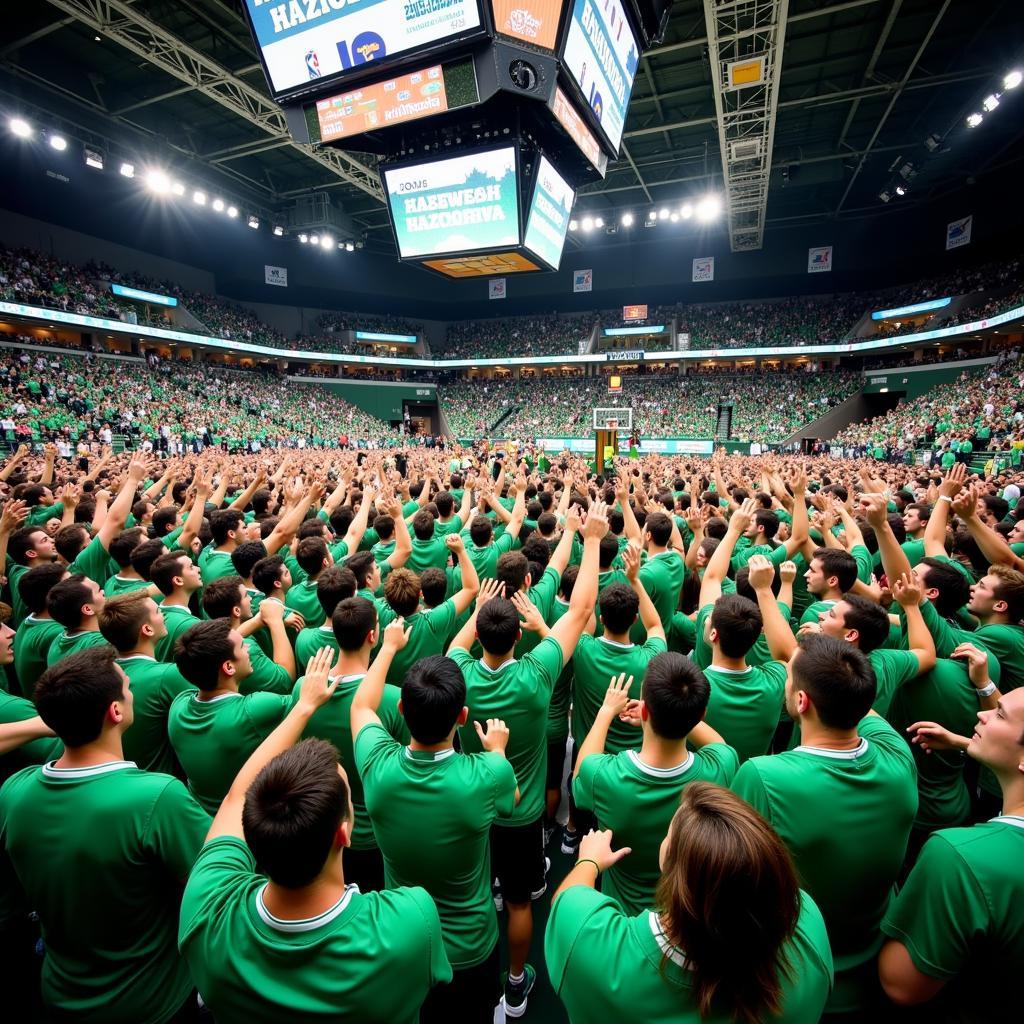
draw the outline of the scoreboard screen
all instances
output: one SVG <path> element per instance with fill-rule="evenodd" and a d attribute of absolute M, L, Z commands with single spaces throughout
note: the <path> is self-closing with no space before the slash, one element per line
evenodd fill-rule
<path fill-rule="evenodd" d="M 537 174 L 524 237 L 524 246 L 556 271 L 559 266 L 574 200 L 574 191 L 544 156 L 539 156 Z"/>

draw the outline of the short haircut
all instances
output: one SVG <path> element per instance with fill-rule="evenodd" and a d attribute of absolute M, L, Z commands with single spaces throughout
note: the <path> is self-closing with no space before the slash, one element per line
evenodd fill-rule
<path fill-rule="evenodd" d="M 150 596 L 142 590 L 119 595 L 108 599 L 98 618 L 100 633 L 120 653 L 131 650 L 138 644 L 141 628 L 149 619 L 149 610 L 146 606 Z"/>
<path fill-rule="evenodd" d="M 395 525 L 393 517 L 381 514 L 377 516 L 374 521 L 374 528 L 380 540 L 384 542 L 390 541 L 395 532 Z"/>
<path fill-rule="evenodd" d="M 24 501 L 29 508 L 37 506 L 45 495 L 46 486 L 38 483 L 34 483 L 26 486 L 20 491 L 20 499 Z"/>
<path fill-rule="evenodd" d="M 297 532 L 297 537 L 300 541 L 310 537 L 323 539 L 326 525 L 323 521 L 316 517 L 306 520 L 301 524 Z"/>
<path fill-rule="evenodd" d="M 547 542 L 536 534 L 532 534 L 522 546 L 521 553 L 529 563 L 534 563 L 540 567 L 542 572 L 550 562 L 551 550 Z"/>
<path fill-rule="evenodd" d="M 424 604 L 429 608 L 436 608 L 445 600 L 448 587 L 448 578 L 444 570 L 436 567 L 427 567 L 420 575 L 420 588 Z"/>
<path fill-rule="evenodd" d="M 358 589 L 363 589 L 367 587 L 370 575 L 375 564 L 375 559 L 372 553 L 368 551 L 357 552 L 346 559 L 344 564 L 353 572 L 356 578 Z"/>
<path fill-rule="evenodd" d="M 38 534 L 42 534 L 44 538 L 48 535 L 40 526 L 24 526 L 13 532 L 9 537 L 7 553 L 14 562 L 21 565 L 28 564 L 27 552 L 35 549 L 35 542 L 33 538 Z"/>
<path fill-rule="evenodd" d="M 746 565 L 736 571 L 734 582 L 737 594 L 757 603 L 757 594 L 749 582 L 749 565 Z M 773 595 L 777 597 L 781 588 L 781 576 L 776 572 L 771 582 L 771 588 Z"/>
<path fill-rule="evenodd" d="M 1019 623 L 1024 616 L 1024 573 L 1004 565 L 992 565 L 989 569 L 989 574 L 997 578 L 998 582 L 992 590 L 996 599 L 1007 603 L 1007 610 L 1006 614 L 1011 623 Z"/>
<path fill-rule="evenodd" d="M 501 554 L 497 560 L 495 574 L 497 579 L 505 585 L 505 596 L 509 597 L 514 593 L 522 589 L 529 574 L 529 563 L 521 551 L 512 551 Z"/>
<path fill-rule="evenodd" d="M 151 565 L 160 557 L 168 551 L 167 547 L 160 540 L 147 540 L 134 548 L 131 557 L 131 566 L 144 580 L 151 581 Z"/>
<path fill-rule="evenodd" d="M 578 577 L 579 569 L 578 565 L 572 564 L 567 566 L 561 575 L 559 587 L 559 592 L 564 599 L 570 600 Z"/>
<path fill-rule="evenodd" d="M 174 651 L 175 663 L 182 676 L 190 683 L 205 691 L 216 689 L 219 679 L 220 668 L 224 662 L 234 660 L 234 647 L 230 636 L 232 625 L 229 619 L 219 618 L 201 622 L 189 628 L 176 639 Z"/>
<path fill-rule="evenodd" d="M 648 711 L 653 732 L 660 737 L 673 740 L 683 739 L 700 722 L 706 710 L 710 694 L 710 687 L 704 674 L 697 664 L 684 655 L 674 652 L 666 652 L 657 655 L 648 663 L 643 680 L 642 696 Z"/>
<path fill-rule="evenodd" d="M 150 579 L 158 588 L 163 595 L 167 596 L 173 593 L 175 588 L 174 579 L 181 576 L 183 571 L 182 561 L 191 562 L 190 557 L 183 551 L 168 552 L 156 559 L 150 566 Z"/>
<path fill-rule="evenodd" d="M 434 497 L 434 502 L 437 507 L 441 517 L 446 518 L 452 515 L 454 507 L 454 498 L 448 491 L 441 491 Z"/>
<path fill-rule="evenodd" d="M 324 562 L 328 557 L 328 548 L 322 536 L 304 538 L 300 541 L 296 549 L 296 560 L 308 577 L 313 578 L 324 568 Z"/>
<path fill-rule="evenodd" d="M 437 744 L 446 739 L 455 726 L 466 700 L 466 687 L 461 669 L 455 661 L 443 655 L 431 655 L 418 660 L 407 671 L 401 687 L 402 712 L 414 740 L 425 745 Z"/>
<path fill-rule="evenodd" d="M 54 585 L 47 594 L 46 607 L 51 617 L 69 631 L 78 629 L 82 620 L 82 607 L 92 602 L 92 593 L 87 584 L 87 577 L 81 573 L 76 573 Z"/>
<path fill-rule="evenodd" d="M 911 502 L 905 506 L 904 511 L 913 510 L 917 512 L 919 518 L 922 522 L 926 522 L 930 519 L 932 512 L 932 505 L 926 502 Z"/>
<path fill-rule="evenodd" d="M 166 506 L 155 509 L 151 523 L 154 535 L 158 540 L 176 528 L 179 511 L 176 506 Z"/>
<path fill-rule="evenodd" d="M 998 522 L 1002 521 L 1009 514 L 1009 505 L 1008 501 L 994 494 L 985 494 L 981 496 L 981 500 L 989 514 Z"/>
<path fill-rule="evenodd" d="M 387 602 L 397 615 L 405 617 L 413 614 L 418 607 L 421 592 L 419 576 L 411 570 L 403 567 L 391 571 L 384 583 L 384 595 Z"/>
<path fill-rule="evenodd" d="M 503 598 L 494 598 L 484 604 L 477 614 L 476 630 L 482 647 L 485 652 L 494 655 L 504 655 L 513 649 L 519 636 L 520 622 L 517 610 L 510 600 Z"/>
<path fill-rule="evenodd" d="M 857 647 L 866 654 L 882 646 L 888 638 L 890 627 L 888 615 L 881 606 L 866 598 L 856 595 L 844 594 L 841 601 L 847 606 L 844 615 L 844 626 L 848 629 L 857 629 L 859 636 Z"/>
<path fill-rule="evenodd" d="M 553 535 L 558 525 L 557 517 L 553 513 L 545 511 L 539 517 L 537 521 L 537 526 L 538 530 L 543 537 L 549 537 Z"/>
<path fill-rule="evenodd" d="M 271 555 L 256 562 L 252 571 L 252 577 L 253 585 L 267 596 L 273 592 L 275 584 L 281 580 L 285 565 L 284 559 L 278 555 Z"/>
<path fill-rule="evenodd" d="M 358 588 L 355 576 L 346 566 L 332 565 L 323 570 L 317 580 L 317 598 L 327 618 L 331 617 L 340 601 L 354 596 Z"/>
<path fill-rule="evenodd" d="M 723 655 L 730 658 L 741 658 L 747 655 L 756 642 L 763 628 L 763 620 L 758 605 L 747 597 L 736 594 L 722 594 L 716 602 L 710 616 L 711 625 L 718 633 L 718 643 Z"/>
<path fill-rule="evenodd" d="M 927 567 L 927 571 L 922 582 L 927 590 L 935 589 L 938 593 L 932 602 L 937 612 L 944 617 L 952 616 L 970 601 L 970 583 L 964 570 L 952 564 L 944 558 L 930 556 L 922 559 L 919 565 Z"/>
<path fill-rule="evenodd" d="M 638 617 L 639 599 L 631 587 L 622 583 L 613 583 L 601 592 L 598 602 L 601 619 L 606 632 L 618 635 L 627 633 Z"/>
<path fill-rule="evenodd" d="M 123 531 L 111 541 L 109 548 L 109 554 L 121 569 L 129 567 L 131 563 L 131 556 L 135 548 L 145 540 L 145 532 L 140 526 Z"/>
<path fill-rule="evenodd" d="M 339 601 L 331 617 L 331 626 L 335 637 L 341 650 L 350 653 L 361 650 L 369 633 L 375 629 L 378 619 L 377 610 L 374 603 L 362 597 L 354 596 Z"/>
<path fill-rule="evenodd" d="M 669 543 L 672 534 L 673 522 L 669 516 L 662 512 L 654 512 L 647 516 L 645 527 L 653 542 L 660 547 L 664 547 Z"/>
<path fill-rule="evenodd" d="M 415 537 L 420 540 L 428 540 L 432 538 L 434 534 L 434 517 L 430 512 L 425 509 L 420 509 L 413 517 L 412 524 Z"/>
<path fill-rule="evenodd" d="M 326 741 L 309 738 L 277 755 L 260 771 L 245 794 L 242 814 L 243 834 L 256 860 L 258 869 L 283 888 L 298 889 L 310 884 L 323 869 L 333 847 L 337 830 L 349 813 L 349 788 L 338 771 L 337 750 Z"/>
<path fill-rule="evenodd" d="M 875 699 L 877 686 L 875 673 L 865 653 L 852 645 L 822 634 L 814 634 L 804 638 L 795 656 L 790 663 L 794 688 L 806 692 L 812 701 L 819 719 L 825 727 L 847 730 L 855 728 L 869 711 Z"/>
<path fill-rule="evenodd" d="M 207 584 L 203 591 L 202 602 L 202 607 L 209 619 L 231 619 L 234 608 L 240 605 L 245 582 L 237 575 L 228 575 L 214 580 Z"/>
<path fill-rule="evenodd" d="M 18 582 L 18 591 L 22 601 L 30 613 L 39 614 L 47 608 L 47 597 L 51 589 L 61 581 L 67 570 L 63 564 L 56 562 L 40 564 L 23 574 Z"/>
<path fill-rule="evenodd" d="M 70 564 L 89 543 L 89 532 L 81 523 L 72 523 L 59 529 L 54 538 L 54 544 L 57 551 L 64 560 Z"/>
<path fill-rule="evenodd" d="M 827 578 L 836 576 L 838 588 L 842 594 L 851 589 L 857 581 L 858 566 L 855 558 L 847 551 L 835 548 L 820 547 L 813 552 L 813 558 L 821 562 L 823 574 Z"/>
<path fill-rule="evenodd" d="M 609 532 L 599 541 L 599 569 L 603 571 L 609 570 L 619 554 L 620 549 L 619 545 L 618 538 Z"/>
<path fill-rule="evenodd" d="M 108 645 L 90 648 L 64 657 L 43 673 L 35 687 L 34 700 L 38 714 L 68 748 L 77 748 L 94 741 L 100 736 L 109 705 L 123 698 L 124 682 L 114 663 L 115 650 Z"/>
<path fill-rule="evenodd" d="M 267 548 L 262 541 L 245 541 L 232 551 L 230 557 L 235 571 L 244 579 L 250 578 L 254 567 L 261 560 L 268 556 Z"/>
<path fill-rule="evenodd" d="M 229 508 L 216 510 L 210 514 L 210 526 L 214 544 L 220 546 L 227 542 L 229 533 L 238 530 L 244 523 L 244 514 L 238 509 Z"/>
<path fill-rule="evenodd" d="M 478 547 L 486 547 L 490 542 L 493 536 L 493 527 L 489 519 L 485 516 L 481 515 L 477 515 L 472 518 L 469 531 L 472 542 Z"/>
<path fill-rule="evenodd" d="M 781 522 L 777 514 L 769 510 L 761 509 L 757 509 L 754 515 L 754 521 L 758 529 L 763 529 L 766 540 L 772 540 L 778 532 Z"/>

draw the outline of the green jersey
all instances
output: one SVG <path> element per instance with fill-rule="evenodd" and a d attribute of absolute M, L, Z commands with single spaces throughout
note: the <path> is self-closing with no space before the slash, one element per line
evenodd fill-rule
<path fill-rule="evenodd" d="M 496 567 L 500 555 L 513 550 L 518 544 L 518 539 L 506 533 L 492 540 L 487 546 L 479 547 L 468 539 L 466 543 L 467 554 L 475 568 L 480 579 L 496 578 Z"/>
<path fill-rule="evenodd" d="M 24 620 L 27 612 L 26 608 L 20 594 L 20 581 L 24 574 L 29 571 L 29 567 L 14 562 L 8 557 L 6 561 L 6 569 L 13 613 L 10 625 L 17 629 Z"/>
<path fill-rule="evenodd" d="M 266 692 L 278 694 L 290 694 L 293 683 L 289 672 L 265 653 L 261 647 L 256 636 L 247 636 L 242 639 L 249 651 L 252 673 L 239 683 L 239 690 L 243 695 L 258 692 Z"/>
<path fill-rule="evenodd" d="M 449 598 L 435 608 L 416 612 L 405 618 L 405 627 L 410 632 L 405 647 L 397 651 L 388 670 L 386 683 L 400 687 L 409 668 L 422 658 L 444 653 L 448 638 L 456 617 L 454 601 Z M 382 638 L 385 626 L 396 618 L 394 611 L 382 600 L 378 603 L 379 635 Z"/>
<path fill-rule="evenodd" d="M 713 650 L 708 638 L 710 627 L 710 618 L 715 605 L 709 603 L 703 606 L 698 613 L 693 629 L 693 659 L 705 672 L 713 660 Z M 764 666 L 774 662 L 763 630 L 746 655 L 746 661 L 749 666 Z M 784 619 L 788 622 L 792 609 L 784 603 L 777 602 Z"/>
<path fill-rule="evenodd" d="M 548 708 L 547 740 L 549 744 L 566 739 L 569 735 L 569 715 L 572 702 L 572 687 L 574 658 L 565 663 L 554 686 Z M 550 628 L 568 611 L 568 603 L 556 595 L 553 603 L 551 618 L 547 623 Z"/>
<path fill-rule="evenodd" d="M 110 574 L 110 559 L 108 551 L 103 545 L 101 540 L 98 536 L 93 538 L 68 566 L 68 572 L 72 574 L 82 573 L 102 588 Z"/>
<path fill-rule="evenodd" d="M 416 573 L 422 573 L 424 569 L 434 567 L 444 570 L 448 563 L 449 557 L 449 550 L 443 540 L 436 534 L 428 540 L 422 540 L 416 537 L 412 538 L 412 550 L 404 566 Z"/>
<path fill-rule="evenodd" d="M 650 556 L 640 569 L 638 576 L 657 611 L 662 624 L 666 628 L 678 606 L 680 591 L 684 580 L 685 568 L 682 556 L 676 550 L 667 550 Z M 638 618 L 631 630 L 631 639 L 636 643 L 642 643 L 646 638 L 646 631 Z"/>
<path fill-rule="evenodd" d="M 578 806 L 595 814 L 600 829 L 611 829 L 617 845 L 630 847 L 633 853 L 603 873 L 602 891 L 617 901 L 627 915 L 632 915 L 653 907 L 655 890 L 660 877 L 659 852 L 670 822 L 678 807 L 682 790 L 692 782 L 705 780 L 728 788 L 739 765 L 736 752 L 725 743 L 714 743 L 687 753 L 681 764 L 668 768 L 656 768 L 646 764 L 636 750 L 588 756 L 580 763 L 572 791 Z"/>
<path fill-rule="evenodd" d="M 573 698 L 572 735 L 577 748 L 581 746 L 592 726 L 606 694 L 610 679 L 623 673 L 634 678 L 630 688 L 630 699 L 639 699 L 647 666 L 654 657 L 667 650 L 666 642 L 661 637 L 650 637 L 642 644 L 617 642 L 605 636 L 596 638 L 586 634 L 580 637 L 573 658 Z M 605 749 L 610 755 L 629 749 L 640 749 L 643 733 L 635 727 L 622 723 L 616 719 L 609 728 Z"/>
<path fill-rule="evenodd" d="M 799 746 L 780 754 L 750 759 L 738 771 L 732 787 L 770 822 L 790 849 L 801 881 L 821 908 L 828 927 L 837 972 L 850 971 L 874 958 L 881 943 L 879 928 L 901 867 L 917 805 L 915 770 L 908 744 L 884 719 L 872 714 L 859 723 L 860 744 L 854 749 L 841 751 Z M 829 1007 L 833 1012 L 858 1006 L 862 996 L 856 985 L 837 986 Z"/>
<path fill-rule="evenodd" d="M 337 654 L 340 649 L 331 626 L 326 623 L 318 627 L 308 627 L 300 631 L 295 641 L 295 655 L 298 671 L 303 672 L 308 663 L 309 659 L 324 647 L 329 647 Z"/>
<path fill-rule="evenodd" d="M 967 828 L 938 831 L 927 841 L 917 862 L 882 922 L 882 932 L 904 944 L 916 968 L 923 974 L 949 982 L 929 1008 L 931 1020 L 954 1022 L 1008 1021 L 1020 1016 L 1016 987 L 1011 980 L 1024 961 L 1024 921 L 1020 912 L 1024 891 L 1020 867 L 1024 860 L 1024 817 L 1007 815 Z"/>
<path fill-rule="evenodd" d="M 53 640 L 47 652 L 46 667 L 51 667 L 63 658 L 92 647 L 106 646 L 107 642 L 99 631 L 79 631 L 69 632 L 63 629 Z"/>
<path fill-rule="evenodd" d="M 103 586 L 104 595 L 109 598 L 131 593 L 148 588 L 150 583 L 140 578 L 122 577 L 118 574 L 109 578 Z"/>
<path fill-rule="evenodd" d="M 437 906 L 448 959 L 457 971 L 485 962 L 498 941 L 497 920 L 492 896 L 489 847 L 491 826 L 497 819 L 510 817 L 515 807 L 516 775 L 502 754 L 488 753 L 460 755 L 452 748 L 436 752 L 415 751 L 396 742 L 379 724 L 363 727 L 355 743 L 356 763 L 363 782 L 367 808 L 384 857 L 387 889 L 419 884 L 431 894 Z M 431 842 L 421 841 L 428 834 Z"/>
<path fill-rule="evenodd" d="M 300 583 L 293 583 L 285 595 L 284 602 L 287 609 L 297 611 L 302 615 L 307 627 L 317 627 L 323 625 L 326 621 L 326 616 L 318 596 L 318 580 L 307 579 Z"/>
<path fill-rule="evenodd" d="M 783 708 L 787 670 L 784 664 L 772 661 L 767 664 L 739 670 L 710 666 L 703 670 L 711 688 L 705 721 L 735 749 L 741 763 L 752 757 L 765 755 L 770 752 L 771 740 L 777 728 Z"/>
<path fill-rule="evenodd" d="M 476 753 L 482 750 L 473 722 L 484 722 L 489 718 L 502 718 L 509 727 L 510 737 L 506 753 L 519 783 L 521 800 L 512 813 L 499 819 L 498 824 L 514 826 L 531 823 L 541 816 L 544 807 L 546 759 L 546 714 L 553 687 L 564 666 L 560 644 L 549 636 L 540 641 L 532 651 L 521 659 L 511 658 L 494 670 L 462 649 L 454 648 L 448 654 L 461 668 L 466 684 L 466 704 L 469 709 L 467 724 L 459 730 L 462 748 L 465 753 Z"/>
<path fill-rule="evenodd" d="M 338 752 L 339 762 L 345 767 L 348 777 L 355 818 L 350 844 L 354 850 L 376 849 L 378 844 L 366 807 L 361 773 L 357 769 L 350 723 L 350 716 L 352 701 L 366 673 L 360 673 L 341 677 L 337 688 L 328 701 L 311 716 L 303 733 L 303 737 L 315 737 L 331 743 Z M 377 713 L 387 733 L 399 742 L 408 742 L 409 734 L 405 721 L 398 709 L 401 694 L 397 688 L 385 685 L 380 705 Z M 299 701 L 303 680 L 301 676 L 296 682 L 291 694 L 292 706 Z"/>
<path fill-rule="evenodd" d="M 58 769 L 52 764 L 28 768 L 11 777 L 0 793 L 0 849 L 4 846 L 31 907 L 39 914 L 46 953 L 42 968 L 43 1001 L 77 1021 L 98 1024 L 163 1024 L 183 1005 L 193 986 L 186 964 L 176 953 L 179 891 L 211 822 L 178 780 L 166 775 L 142 771 L 126 760 L 75 769 Z"/>
<path fill-rule="evenodd" d="M 15 672 L 22 696 L 32 700 L 36 683 L 47 667 L 47 656 L 52 642 L 64 632 L 63 627 L 54 620 L 46 618 L 38 618 L 33 614 L 28 614 L 16 631 L 13 644 Z"/>
<path fill-rule="evenodd" d="M 179 605 L 168 605 L 164 603 L 159 606 L 168 632 L 166 636 L 156 642 L 156 655 L 159 660 L 165 662 L 174 662 L 174 649 L 177 638 L 199 623 L 200 619 L 193 615 L 187 606 Z"/>
<path fill-rule="evenodd" d="M 876 697 L 872 707 L 879 715 L 887 716 L 893 698 L 904 685 L 919 676 L 920 668 L 917 656 L 909 651 L 878 648 L 868 653 L 868 658 L 875 672 L 877 684 Z"/>
<path fill-rule="evenodd" d="M 130 689 L 133 695 L 133 723 L 123 736 L 123 749 L 126 759 L 132 760 L 143 770 L 174 774 L 177 765 L 167 732 L 168 713 L 175 697 L 184 691 L 195 692 L 195 688 L 188 683 L 173 664 L 162 663 L 145 655 L 126 656 L 115 659 L 128 677 Z"/>
<path fill-rule="evenodd" d="M 682 952 L 674 948 L 664 934 L 658 915 L 650 910 L 631 917 L 609 896 L 579 884 L 564 891 L 553 904 L 545 935 L 545 958 L 552 985 L 565 1006 L 571 1024 L 588 1024 L 600 1020 L 639 1021 L 678 1024 L 733 1024 L 730 1011 L 701 1015 L 693 990 L 692 973 Z M 822 915 L 810 897 L 803 892 L 797 927 L 784 952 L 791 970 L 781 978 L 783 1014 L 766 1020 L 796 1024 L 818 1024 L 832 981 L 832 958 Z"/>
<path fill-rule="evenodd" d="M 231 552 L 218 550 L 211 545 L 202 550 L 197 558 L 202 581 L 204 587 L 216 579 L 237 574 L 231 559 Z"/>
<path fill-rule="evenodd" d="M 253 854 L 239 837 L 219 837 L 206 844 L 195 861 L 182 899 L 179 944 L 194 981 L 219 1024 L 251 1024 L 258 1021 L 331 1022 L 358 1021 L 362 1024 L 416 1024 L 420 1006 L 433 986 L 451 981 L 436 907 L 424 889 L 411 888 L 363 895 L 350 884 L 335 905 L 312 919 L 284 921 L 274 916 L 264 904 L 265 876 L 258 874 Z"/>
<path fill-rule="evenodd" d="M 290 696 L 270 693 L 255 693 L 244 696 L 239 693 L 226 693 L 205 701 L 195 692 L 185 691 L 172 702 L 168 718 L 168 733 L 172 747 L 187 777 L 190 791 L 209 813 L 214 814 L 241 768 L 252 753 L 283 719 L 290 707 Z"/>

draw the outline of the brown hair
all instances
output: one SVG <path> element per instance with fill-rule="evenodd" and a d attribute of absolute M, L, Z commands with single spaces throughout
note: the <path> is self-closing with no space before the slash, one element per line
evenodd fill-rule
<path fill-rule="evenodd" d="M 385 580 L 384 589 L 384 595 L 387 602 L 394 611 L 400 616 L 408 616 L 413 614 L 418 607 L 420 596 L 420 578 L 414 571 L 404 568 L 399 568 L 392 571 Z"/>
<path fill-rule="evenodd" d="M 996 577 L 999 581 L 993 589 L 995 599 L 1007 602 L 1007 610 L 1006 615 L 1012 624 L 1019 623 L 1024 616 L 1024 574 L 1003 564 L 997 564 L 989 566 L 989 574 Z"/>
<path fill-rule="evenodd" d="M 149 620 L 148 595 L 147 591 L 135 591 L 109 598 L 98 617 L 99 629 L 105 640 L 116 648 L 119 653 L 132 650 L 137 645 L 142 626 Z"/>
<path fill-rule="evenodd" d="M 656 901 L 666 939 L 683 954 L 692 973 L 694 995 L 701 1018 L 715 1013 L 729 1013 L 742 1024 L 753 1024 L 781 1012 L 782 979 L 791 971 L 784 949 L 796 929 L 800 911 L 800 894 L 795 870 L 785 845 L 764 819 L 743 800 L 721 786 L 697 781 L 687 786 L 669 828 L 663 873 L 657 888 Z"/>

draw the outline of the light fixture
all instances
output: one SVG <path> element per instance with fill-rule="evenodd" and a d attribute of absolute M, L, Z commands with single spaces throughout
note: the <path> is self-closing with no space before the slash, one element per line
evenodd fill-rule
<path fill-rule="evenodd" d="M 123 176 L 130 179 L 135 177 L 135 168 L 132 163 L 125 161 L 120 164 L 119 173 Z"/>
<path fill-rule="evenodd" d="M 647 220 L 652 222 L 656 221 L 658 215 L 656 211 L 652 209 L 648 211 Z"/>
<path fill-rule="evenodd" d="M 892 196 L 889 191 L 884 189 L 879 194 L 879 198 L 883 203 L 887 203 L 891 200 Z"/>
<path fill-rule="evenodd" d="M 318 245 L 320 241 L 319 234 L 314 233 L 309 236 L 309 240 L 310 244 L 314 245 Z"/>
<path fill-rule="evenodd" d="M 165 195 L 170 192 L 171 183 L 167 174 L 161 170 L 157 169 L 149 172 L 146 177 L 146 183 L 148 188 L 157 195 Z"/>
<path fill-rule="evenodd" d="M 967 116 L 966 121 L 967 126 L 971 128 L 979 126 L 983 121 L 983 115 L 977 112 L 974 112 Z"/>
<path fill-rule="evenodd" d="M 239 214 L 239 211 L 237 207 L 232 205 L 227 208 L 227 213 L 229 217 L 233 218 L 237 218 Z"/>
<path fill-rule="evenodd" d="M 335 239 L 329 234 L 325 234 L 320 237 L 320 245 L 325 250 L 330 250 L 335 248 Z"/>
<path fill-rule="evenodd" d="M 16 137 L 26 139 L 32 136 L 33 129 L 29 122 L 16 116 L 9 121 L 9 129 Z"/>
<path fill-rule="evenodd" d="M 670 212 L 667 207 L 662 207 L 658 212 L 658 216 L 659 220 L 665 220 L 669 218 Z"/>
<path fill-rule="evenodd" d="M 898 184 L 895 189 L 896 195 L 902 197 L 906 195 L 908 190 L 906 186 L 902 184 Z"/>
<path fill-rule="evenodd" d="M 583 232 L 589 232 L 593 230 L 595 225 L 594 219 L 589 215 L 582 218 L 581 225 Z"/>
<path fill-rule="evenodd" d="M 309 240 L 309 235 L 303 232 L 298 235 L 298 239 L 301 244 L 307 244 Z"/>
<path fill-rule="evenodd" d="M 702 199 L 696 206 L 696 215 L 698 219 L 703 222 L 708 222 L 717 217 L 721 209 L 721 203 L 717 196 L 709 195 Z"/>
<path fill-rule="evenodd" d="M 104 159 L 103 154 L 96 150 L 85 148 L 84 153 L 86 166 L 103 171 L 104 165 Z"/>
<path fill-rule="evenodd" d="M 223 212 L 225 208 L 225 202 L 220 198 L 218 197 L 213 200 L 212 207 L 216 212 Z"/>
<path fill-rule="evenodd" d="M 352 252 L 355 250 L 355 246 L 353 242 L 347 241 L 344 246 L 346 252 Z"/>
<path fill-rule="evenodd" d="M 684 219 L 689 219 L 693 214 L 693 206 L 689 203 L 684 203 L 681 207 L 679 213 L 680 217 Z"/>
<path fill-rule="evenodd" d="M 201 190 L 197 190 L 193 192 L 192 198 L 195 205 L 205 206 L 207 201 L 207 196 L 205 192 Z"/>
<path fill-rule="evenodd" d="M 982 106 L 985 111 L 991 113 L 998 107 L 1000 100 L 998 94 L 991 94 L 982 101 Z"/>
<path fill-rule="evenodd" d="M 1005 74 L 1003 81 L 1004 90 L 1011 90 L 1017 88 L 1024 79 L 1024 74 L 1019 70 L 1015 69 Z"/>
<path fill-rule="evenodd" d="M 172 185 L 171 192 L 176 196 L 180 197 L 184 195 L 186 190 L 184 184 L 176 180 Z"/>
<path fill-rule="evenodd" d="M 275 225 L 273 228 L 273 234 L 277 237 L 282 237 L 284 234 L 284 230 L 283 226 L 279 225 Z"/>
<path fill-rule="evenodd" d="M 66 150 L 68 145 L 67 140 L 64 136 L 57 134 L 52 134 L 49 138 L 49 143 L 52 148 L 58 152 L 62 152 Z"/>
<path fill-rule="evenodd" d="M 603 228 L 605 222 L 601 216 L 597 216 L 594 220 L 594 226 L 599 229 Z"/>
<path fill-rule="evenodd" d="M 247 219 L 247 223 L 250 228 L 255 229 L 259 229 L 259 219 L 254 215 L 249 215 Z"/>
<path fill-rule="evenodd" d="M 569 223 L 569 231 L 574 232 L 578 230 L 579 224 L 576 219 L 571 219 Z"/>
<path fill-rule="evenodd" d="M 622 215 L 621 220 L 621 224 L 625 227 L 631 227 L 634 223 L 634 216 L 632 212 L 627 212 Z"/>

